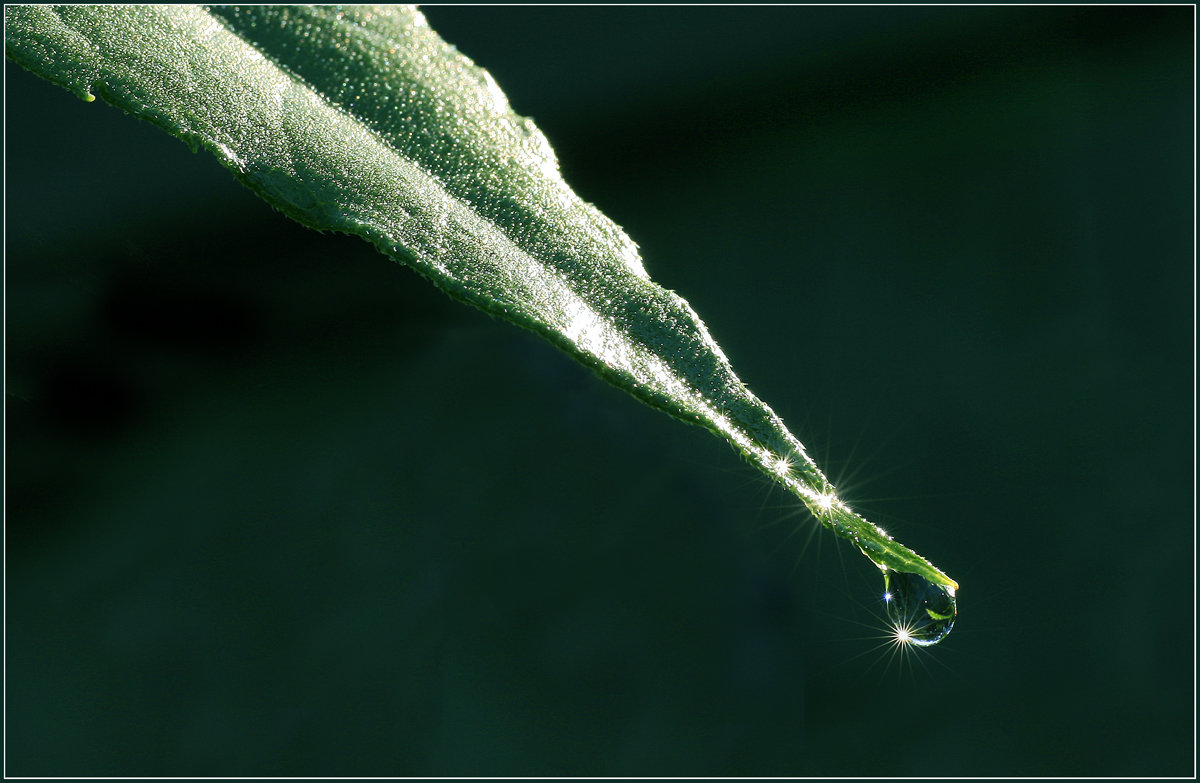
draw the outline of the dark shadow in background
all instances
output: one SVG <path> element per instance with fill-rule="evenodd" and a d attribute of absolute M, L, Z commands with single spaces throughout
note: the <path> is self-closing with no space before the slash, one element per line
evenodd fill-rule
<path fill-rule="evenodd" d="M 424 774 L 945 775 L 1190 775 L 1193 756 L 1192 403 L 1192 8 L 432 8 L 431 25 L 495 75 L 518 112 L 534 115 L 556 148 L 568 180 L 640 242 L 651 275 L 691 300 L 750 385 L 786 418 L 855 504 L 962 583 L 960 628 L 937 650 L 897 660 L 884 647 L 870 564 L 813 526 L 713 438 L 638 405 L 527 334 L 462 307 L 353 239 L 310 233 L 272 213 L 208 158 L 108 107 L 87 104 L 6 66 L 7 774 L 20 775 L 420 775 Z"/>

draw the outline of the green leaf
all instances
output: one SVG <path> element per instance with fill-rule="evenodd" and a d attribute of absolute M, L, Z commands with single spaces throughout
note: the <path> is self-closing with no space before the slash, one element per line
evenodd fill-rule
<path fill-rule="evenodd" d="M 576 196 L 564 182 L 548 142 L 531 120 L 515 115 L 494 80 L 431 30 L 415 7 L 5 6 L 7 57 L 88 101 L 96 96 L 214 155 L 243 183 L 275 207 L 309 228 L 358 235 L 395 260 L 410 266 L 452 296 L 536 332 L 641 401 L 723 437 L 745 458 L 804 502 L 822 524 L 853 542 L 881 568 L 920 576 L 954 595 L 955 581 L 848 508 L 779 417 L 744 385 L 687 301 L 649 280 L 635 244 L 616 225 Z"/>

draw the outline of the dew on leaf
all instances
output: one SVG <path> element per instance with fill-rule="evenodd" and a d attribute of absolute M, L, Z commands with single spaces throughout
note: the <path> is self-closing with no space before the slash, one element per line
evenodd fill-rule
<path fill-rule="evenodd" d="M 883 595 L 884 605 L 896 637 L 899 641 L 920 646 L 931 646 L 943 640 L 952 630 L 956 617 L 956 600 L 954 588 L 946 585 L 936 584 L 917 574 L 884 569 L 885 591 Z"/>

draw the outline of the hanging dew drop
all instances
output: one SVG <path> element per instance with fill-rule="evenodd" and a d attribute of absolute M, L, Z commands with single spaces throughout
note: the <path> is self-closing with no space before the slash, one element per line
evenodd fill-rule
<path fill-rule="evenodd" d="M 902 643 L 920 646 L 931 646 L 943 640 L 952 630 L 956 617 L 956 601 L 954 588 L 946 585 L 935 584 L 916 574 L 884 569 L 885 589 L 883 597 L 885 607 L 897 640 Z"/>

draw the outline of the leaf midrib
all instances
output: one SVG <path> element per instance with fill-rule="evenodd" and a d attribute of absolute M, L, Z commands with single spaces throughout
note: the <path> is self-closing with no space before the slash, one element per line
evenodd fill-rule
<path fill-rule="evenodd" d="M 602 321 L 610 333 L 621 335 L 641 349 L 641 359 L 657 365 L 659 378 L 668 367 L 671 379 L 683 389 L 697 407 L 709 408 L 702 392 L 690 383 L 685 375 L 664 362 L 658 361 L 652 346 L 631 336 L 613 317 L 594 308 L 580 290 L 581 285 L 552 264 L 544 261 L 493 219 L 475 210 L 471 201 L 453 190 L 454 186 L 409 156 L 378 126 L 379 122 L 331 98 L 291 66 L 265 51 L 250 38 L 202 6 L 205 13 L 246 46 L 258 53 L 284 76 L 300 85 L 330 108 L 347 117 L 364 129 L 396 159 L 412 167 L 433 183 L 465 214 L 484 223 L 536 267 L 572 293 L 582 306 L 590 311 L 592 319 Z M 613 365 L 596 352 L 566 339 L 556 330 L 543 328 L 539 323 L 523 324 L 562 347 L 588 356 L 594 369 L 612 369 Z M 680 408 L 670 396 L 656 395 L 658 407 L 664 408 L 677 417 L 707 426 L 707 422 L 696 420 L 696 411 Z M 339 24 L 352 25 L 376 41 L 387 41 L 387 37 L 362 25 L 350 18 L 338 19 Z M 623 275 L 624 282 L 658 291 L 661 287 L 646 279 L 632 273 Z M 438 268 L 435 262 L 417 257 L 403 247 L 390 246 L 390 252 L 405 254 L 412 263 Z M 485 298 L 470 297 L 472 305 L 494 312 L 495 306 Z M 388 244 L 368 236 L 385 253 L 389 252 Z M 636 382 L 638 376 L 622 365 L 623 374 Z M 445 275 L 448 283 L 457 287 L 458 279 Z M 716 347 L 710 336 L 705 342 Z M 721 436 L 728 438 L 730 433 L 723 431 Z M 365 225 L 369 233 L 372 227 Z"/>

